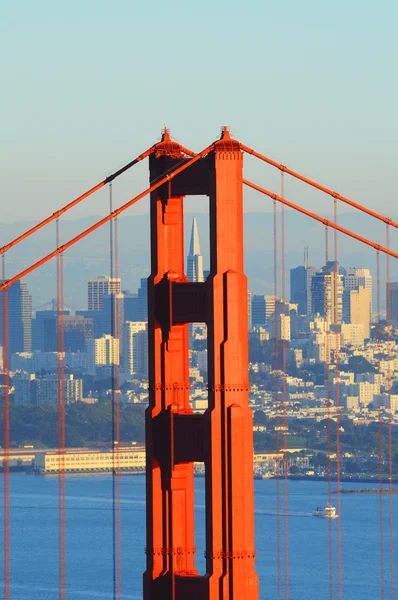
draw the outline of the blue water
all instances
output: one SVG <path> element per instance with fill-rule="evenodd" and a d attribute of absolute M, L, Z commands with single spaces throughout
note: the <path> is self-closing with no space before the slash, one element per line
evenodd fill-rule
<path fill-rule="evenodd" d="M 57 478 L 12 474 L 11 482 L 11 600 L 57 600 L 58 541 L 57 536 Z M 68 600 L 91 599 L 112 600 L 112 484 L 110 476 L 70 476 L 66 478 L 67 502 L 67 574 Z M 311 517 L 311 511 L 318 505 L 324 505 L 327 499 L 325 482 L 289 482 L 289 550 L 290 600 L 329 600 L 329 521 Z M 341 506 L 343 581 L 343 599 L 348 600 L 381 600 L 380 558 L 379 496 L 375 495 L 341 495 Z M 142 576 L 145 566 L 145 479 L 141 476 L 121 478 L 122 554 L 122 600 L 142 599 Z M 260 578 L 260 600 L 275 600 L 277 596 L 277 550 L 276 485 L 274 480 L 255 481 L 256 519 L 257 571 Z M 196 480 L 197 552 L 199 573 L 204 571 L 204 479 L 200 478 Z M 388 515 L 389 497 L 384 497 L 384 515 L 386 523 L 385 542 L 386 600 L 391 600 Z M 334 597 L 338 599 L 337 586 L 337 519 L 333 523 L 334 553 Z M 393 496 L 394 510 L 398 511 L 398 496 Z M 282 529 L 282 551 L 284 548 L 284 537 Z M 282 569 L 286 563 L 282 553 Z M 2 498 L 2 482 L 0 478 L 0 493 Z M 349 488 L 356 484 L 342 484 Z"/>

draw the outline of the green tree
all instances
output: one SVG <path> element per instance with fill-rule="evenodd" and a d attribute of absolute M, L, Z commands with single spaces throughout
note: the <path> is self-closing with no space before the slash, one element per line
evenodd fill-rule
<path fill-rule="evenodd" d="M 253 417 L 253 421 L 254 425 L 261 425 L 265 426 L 267 423 L 267 418 L 264 412 L 265 411 L 258 410 L 256 412 L 255 410 Z"/>
<path fill-rule="evenodd" d="M 372 373 L 377 372 L 375 368 L 365 357 L 361 356 L 350 356 L 348 360 L 348 365 L 341 365 L 341 370 L 352 372 L 357 374 L 366 373 Z"/>

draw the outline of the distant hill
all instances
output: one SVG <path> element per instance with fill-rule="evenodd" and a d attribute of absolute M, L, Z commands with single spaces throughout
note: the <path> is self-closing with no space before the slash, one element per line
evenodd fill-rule
<path fill-rule="evenodd" d="M 72 248 L 65 254 L 65 301 L 73 307 L 82 308 L 86 307 L 86 279 L 109 272 L 109 226 L 106 225 Z M 245 213 L 245 266 L 251 292 L 258 293 L 273 293 L 273 214 L 269 212 Z M 149 252 L 149 215 L 121 216 L 119 220 L 119 271 L 124 289 L 137 290 L 140 278 L 148 276 L 150 263 Z M 287 293 L 289 293 L 289 269 L 303 263 L 303 250 L 305 245 L 309 246 L 310 262 L 321 267 L 325 262 L 325 227 L 291 211 L 285 211 L 285 256 Z M 55 248 L 55 227 L 50 225 L 8 253 L 6 275 L 9 276 L 23 269 Z M 338 240 L 338 259 L 343 266 L 370 267 L 375 278 L 376 272 L 376 252 L 340 234 Z M 56 279 L 55 262 L 26 277 L 28 286 L 33 295 L 33 306 L 38 307 L 56 295 Z M 385 230 L 383 224 L 376 224 L 365 215 L 354 213 L 344 213 L 338 216 L 338 224 L 385 245 Z M 69 240 L 101 217 L 88 217 L 76 220 L 63 220 L 61 224 L 61 243 Z M 22 221 L 15 223 L 4 223 L 0 225 L 0 244 L 6 243 L 34 224 Z M 208 235 L 208 216 L 202 213 L 196 213 L 201 246 L 206 269 L 209 261 Z M 186 213 L 186 254 L 188 249 L 190 229 L 194 213 Z M 384 306 L 385 268 L 385 259 L 383 255 L 380 260 L 381 268 L 382 302 Z M 398 268 L 395 260 L 391 258 L 391 278 L 398 281 Z M 329 231 L 329 260 L 333 259 L 333 231 Z M 391 231 L 391 248 L 397 248 L 397 235 Z M 280 229 L 278 225 L 278 263 L 280 266 Z"/>

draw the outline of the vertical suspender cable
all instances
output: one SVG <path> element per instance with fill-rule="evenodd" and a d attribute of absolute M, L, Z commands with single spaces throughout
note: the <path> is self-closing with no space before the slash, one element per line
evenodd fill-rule
<path fill-rule="evenodd" d="M 115 397 L 116 393 L 115 380 L 115 373 L 114 348 L 116 348 L 115 323 L 115 288 L 113 284 L 114 280 L 114 228 L 113 221 L 111 218 L 110 223 L 110 241 L 109 239 L 110 246 L 109 250 L 110 254 L 110 282 L 109 286 L 110 304 L 110 328 L 111 332 L 110 349 L 111 379 L 112 388 L 111 405 L 111 426 L 112 430 L 111 434 L 112 452 L 112 571 L 113 593 L 113 600 L 117 600 L 118 589 L 117 580 L 118 575 L 117 532 L 117 493 L 116 470 L 115 444 L 116 440 L 116 422 Z M 112 181 L 109 184 L 109 212 L 113 213 L 113 198 Z"/>
<path fill-rule="evenodd" d="M 329 234 L 328 225 L 325 228 L 325 270 L 324 293 L 324 306 L 325 320 L 324 324 L 325 330 L 325 362 L 326 376 L 327 398 L 327 461 L 328 483 L 328 504 L 331 505 L 331 412 L 330 408 L 331 398 L 330 367 L 330 355 L 331 351 L 330 344 L 330 333 L 329 296 L 331 292 L 329 269 Z M 329 592 L 330 600 L 333 600 L 333 540 L 332 519 L 328 519 L 329 543 Z"/>
<path fill-rule="evenodd" d="M 392 383 L 390 362 L 391 358 L 391 309 L 390 286 L 390 257 L 387 253 L 386 258 L 386 307 L 387 329 L 387 382 L 388 404 L 388 437 L 389 491 L 389 498 L 390 556 L 391 588 L 391 598 L 394 600 L 395 596 L 395 580 L 394 549 L 394 529 L 393 506 L 393 438 L 391 398 L 391 387 Z M 388 224 L 386 226 L 386 246 L 389 250 L 390 244 L 390 228 Z"/>
<path fill-rule="evenodd" d="M 335 390 L 336 394 L 335 398 L 336 420 L 336 469 L 338 518 L 337 527 L 338 531 L 337 536 L 337 555 L 338 584 L 339 596 L 339 600 L 342 600 L 342 560 L 341 537 L 341 492 L 340 488 L 341 478 L 341 464 L 340 441 L 340 409 L 339 354 L 339 350 L 341 338 L 339 334 L 341 331 L 340 323 L 342 322 L 342 305 L 339 304 L 339 295 L 340 291 L 339 280 L 338 257 L 337 234 L 337 230 L 334 229 L 334 314 L 335 336 L 335 374 L 336 386 Z M 334 222 L 337 226 L 337 200 L 334 198 Z"/>
<path fill-rule="evenodd" d="M 377 250 L 377 336 L 378 367 L 377 378 L 379 388 L 378 401 L 378 442 L 379 464 L 379 503 L 380 525 L 380 566 L 381 588 L 381 600 L 384 600 L 385 596 L 385 580 L 384 557 L 384 534 L 383 511 L 383 430 L 382 417 L 381 394 L 381 326 L 380 303 L 380 254 Z"/>
<path fill-rule="evenodd" d="M 281 210 L 281 277 L 282 299 L 283 305 L 281 316 L 281 331 L 283 374 L 283 414 L 284 436 L 284 515 L 285 537 L 285 599 L 289 600 L 289 519 L 288 515 L 289 511 L 288 492 L 288 468 L 287 435 L 288 426 L 287 415 L 287 375 L 286 370 L 287 362 L 286 358 L 287 344 L 286 332 L 287 334 L 288 305 L 286 301 L 285 243 L 285 208 L 282 203 Z M 284 173 L 281 171 L 281 197 L 284 198 Z"/>
<path fill-rule="evenodd" d="M 4 548 L 3 553 L 4 600 L 10 600 L 10 493 L 9 470 L 9 369 L 9 334 L 8 299 L 8 289 L 4 289 L 2 293 L 3 345 L 3 371 L 4 375 L 3 382 L 3 426 L 4 430 L 3 453 L 4 502 L 3 525 L 3 540 Z M 2 281 L 5 282 L 5 253 L 2 256 Z"/>
<path fill-rule="evenodd" d="M 57 256 L 56 268 L 57 272 L 57 340 L 58 360 L 57 364 L 58 372 L 58 470 L 58 547 L 59 571 L 59 600 L 66 600 L 66 525 L 65 502 L 65 393 L 64 346 L 64 296 L 63 273 L 63 255 L 62 253 Z M 60 245 L 59 230 L 59 218 L 56 221 L 56 241 L 57 249 Z"/>
<path fill-rule="evenodd" d="M 169 533 L 169 560 L 168 565 L 170 577 L 171 591 L 171 600 L 176 600 L 176 585 L 175 570 L 177 566 L 177 548 L 174 547 L 173 510 L 173 490 L 171 486 L 168 492 L 168 508 L 170 528 Z M 174 410 L 179 407 L 179 393 L 178 388 L 174 386 L 171 405 L 169 406 L 170 418 L 170 446 L 169 450 L 170 454 L 170 472 L 169 481 L 172 482 L 172 480 L 174 469 L 174 449 L 175 445 L 174 420 Z M 168 199 L 172 199 L 172 194 L 171 179 L 168 182 Z M 170 299 L 170 312 L 171 324 L 172 322 L 172 305 Z"/>
<path fill-rule="evenodd" d="M 116 461 L 116 493 L 117 515 L 117 599 L 121 600 L 121 508 L 120 504 L 121 500 L 120 458 L 120 373 L 119 365 L 121 349 L 120 344 L 119 302 L 118 292 L 115 293 L 115 335 L 117 353 L 114 366 L 115 370 L 115 429 Z M 117 282 L 119 277 L 119 263 L 118 240 L 118 217 L 114 218 L 114 264 L 115 262 L 114 275 Z"/>
<path fill-rule="evenodd" d="M 61 512 L 63 559 L 62 563 L 63 569 L 63 593 L 62 600 L 66 600 L 66 502 L 65 479 L 65 341 L 64 304 L 64 259 L 63 254 L 60 254 L 61 292 L 61 325 L 61 361 L 61 445 L 62 461 L 61 482 L 62 488 L 61 499 L 62 503 Z"/>
<path fill-rule="evenodd" d="M 275 430 L 276 446 L 275 450 L 276 458 L 276 495 L 277 529 L 277 570 L 278 600 L 281 600 L 281 525 L 280 502 L 280 459 L 279 454 L 280 450 L 279 445 L 279 361 L 278 352 L 279 354 L 278 332 L 278 289 L 277 266 L 277 211 L 276 202 L 274 199 L 273 206 L 273 227 L 274 249 L 274 254 L 273 259 L 274 265 L 274 352 L 275 358 L 274 362 L 275 374 Z"/>
<path fill-rule="evenodd" d="M 177 548 L 174 547 L 173 513 L 173 490 L 171 487 L 168 492 L 169 504 L 168 508 L 169 510 L 169 521 L 170 525 L 169 538 L 169 566 L 171 589 L 171 600 L 176 600 L 176 585 L 175 570 L 177 566 Z M 170 480 L 171 482 L 174 469 L 174 447 L 175 443 L 174 426 L 175 425 L 174 418 L 174 407 L 176 404 L 175 398 L 169 407 L 170 417 Z M 178 394 L 178 390 L 173 390 L 173 399 Z"/>

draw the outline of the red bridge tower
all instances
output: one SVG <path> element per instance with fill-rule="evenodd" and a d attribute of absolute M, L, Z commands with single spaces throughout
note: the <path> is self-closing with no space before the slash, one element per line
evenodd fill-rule
<path fill-rule="evenodd" d="M 242 178 L 243 156 L 239 142 L 231 140 L 228 129 L 224 128 L 221 138 L 210 153 L 151 194 L 151 274 L 148 281 L 149 331 L 149 369 L 150 401 L 146 416 L 147 454 L 147 569 L 144 575 L 144 600 L 258 600 L 258 580 L 255 570 L 252 418 L 248 400 L 248 350 L 247 285 L 243 262 L 243 209 Z M 185 195 L 208 195 L 210 204 L 210 274 L 204 283 L 189 283 L 184 271 L 184 199 Z M 188 323 L 205 322 L 208 328 L 208 408 L 203 415 L 193 413 L 189 399 Z M 205 463 L 206 525 L 206 575 L 199 576 L 195 567 L 194 510 L 194 461 Z M 155 153 L 150 158 L 150 181 L 154 181 L 187 160 L 182 147 L 170 139 L 166 129 Z"/>

